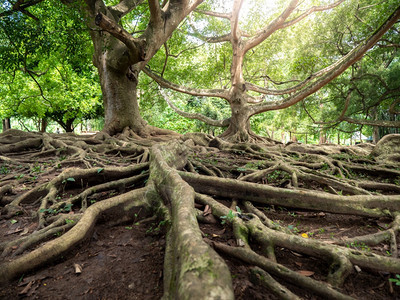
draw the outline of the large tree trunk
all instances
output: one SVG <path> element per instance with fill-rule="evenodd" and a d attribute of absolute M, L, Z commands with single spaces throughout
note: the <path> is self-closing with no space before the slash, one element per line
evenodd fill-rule
<path fill-rule="evenodd" d="M 104 131 L 112 135 L 123 131 L 124 127 L 129 127 L 136 133 L 144 136 L 145 128 L 147 124 L 140 115 L 137 99 L 137 86 L 138 80 L 135 74 L 128 71 L 123 71 L 115 70 L 107 64 L 106 52 L 98 59 L 101 63 L 98 67 L 102 89 L 105 113 L 105 124 Z"/>
<path fill-rule="evenodd" d="M 230 123 L 226 131 L 219 136 L 226 140 L 233 142 L 247 142 L 252 140 L 252 136 L 256 135 L 251 131 L 249 119 L 250 119 L 246 105 L 247 104 L 246 100 L 236 94 L 236 95 L 232 96 L 232 100 L 230 101 L 231 113 Z"/>
<path fill-rule="evenodd" d="M 140 37 L 134 38 L 130 33 L 120 26 L 120 19 L 143 1 L 121 1 L 119 5 L 111 6 L 106 6 L 102 0 L 86 0 L 86 9 L 89 16 L 87 25 L 91 28 L 99 28 L 103 30 L 91 30 L 90 32 L 94 47 L 93 61 L 98 70 L 100 78 L 105 111 L 105 126 L 103 131 L 111 135 L 121 132 L 127 127 L 133 130 L 134 134 L 145 137 L 150 135 L 169 134 L 173 132 L 154 128 L 147 125 L 140 115 L 137 99 L 137 86 L 139 74 L 147 63 L 168 39 L 180 23 L 201 1 L 190 1 L 186 0 L 178 1 L 161 6 L 157 1 L 149 1 L 150 18 L 147 28 Z"/>

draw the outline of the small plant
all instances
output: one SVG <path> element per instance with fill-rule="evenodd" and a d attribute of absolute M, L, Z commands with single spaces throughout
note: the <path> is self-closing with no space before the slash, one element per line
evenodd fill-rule
<path fill-rule="evenodd" d="M 389 281 L 395 283 L 395 285 L 400 286 L 400 276 L 398 273 L 395 277 L 397 278 L 389 278 Z"/>
<path fill-rule="evenodd" d="M 23 178 L 24 176 L 24 174 L 18 174 L 20 175 L 17 175 L 14 177 L 18 180 Z"/>
<path fill-rule="evenodd" d="M 297 214 L 293 212 L 288 212 L 288 215 L 292 217 L 297 217 Z"/>
<path fill-rule="evenodd" d="M 32 167 L 31 170 L 32 172 L 36 173 L 40 173 L 41 171 L 41 166 L 40 165 L 36 165 Z"/>
<path fill-rule="evenodd" d="M 220 217 L 222 220 L 221 224 L 223 225 L 227 222 L 232 222 L 236 216 L 231 209 L 228 214 Z"/>
<path fill-rule="evenodd" d="M 321 234 L 325 233 L 325 229 L 323 228 L 321 228 L 317 231 Z"/>
<path fill-rule="evenodd" d="M 392 256 L 392 253 L 388 250 L 386 250 L 386 255 L 388 256 Z"/>
<path fill-rule="evenodd" d="M 75 221 L 71 219 L 65 219 L 66 224 L 71 224 L 75 223 Z"/>
<path fill-rule="evenodd" d="M 294 233 L 297 234 L 299 231 L 299 229 L 293 225 L 288 225 L 288 229 Z"/>
<path fill-rule="evenodd" d="M 356 250 L 369 251 L 367 252 L 371 251 L 370 247 L 365 244 L 366 243 L 360 242 L 354 241 L 356 242 L 351 242 L 350 244 L 348 243 L 347 242 L 346 247 L 351 248 L 358 249 Z"/>
<path fill-rule="evenodd" d="M 7 166 L 4 165 L 0 167 L 0 174 L 4 174 L 4 175 L 9 173 L 10 171 Z"/>
<path fill-rule="evenodd" d="M 30 181 L 36 181 L 38 177 L 39 176 L 34 176 L 28 179 Z"/>
<path fill-rule="evenodd" d="M 75 179 L 72 177 L 70 177 L 65 179 L 61 182 L 64 184 L 66 184 L 68 182 L 75 182 Z"/>
<path fill-rule="evenodd" d="M 72 209 L 73 204 L 69 203 L 71 204 L 67 204 L 62 208 L 58 209 L 58 210 L 50 208 L 46 209 L 40 209 L 40 211 L 38 212 L 44 213 L 42 212 L 47 212 L 49 214 L 57 214 L 61 212 L 70 212 Z"/>
<path fill-rule="evenodd" d="M 155 226 L 155 223 L 154 223 L 149 227 L 150 228 L 146 230 L 146 234 L 153 232 L 158 232 L 162 229 L 160 228 L 169 222 L 167 220 L 163 220 L 158 223 L 157 227 L 153 227 Z"/>
<path fill-rule="evenodd" d="M 73 204 L 69 203 L 70 204 L 66 204 L 62 210 L 66 212 L 70 212 L 72 209 Z"/>

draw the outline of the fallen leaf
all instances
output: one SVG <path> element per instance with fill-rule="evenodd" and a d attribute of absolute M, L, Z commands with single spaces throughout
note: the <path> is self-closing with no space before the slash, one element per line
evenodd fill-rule
<path fill-rule="evenodd" d="M 360 267 L 356 265 L 354 265 L 355 270 L 359 273 L 362 271 Z"/>
<path fill-rule="evenodd" d="M 290 252 L 296 256 L 301 257 L 303 257 L 303 255 L 292 251 Z"/>
<path fill-rule="evenodd" d="M 206 205 L 203 212 L 203 216 L 207 216 L 207 215 L 211 214 L 212 210 L 211 212 L 211 207 L 208 205 Z"/>
<path fill-rule="evenodd" d="M 75 263 L 74 266 L 75 270 L 75 274 L 81 274 L 82 272 L 82 268 L 79 264 Z"/>
<path fill-rule="evenodd" d="M 226 229 L 224 227 L 223 229 L 215 233 L 218 235 L 220 235 L 224 234 Z"/>
<path fill-rule="evenodd" d="M 9 235 L 17 233 L 22 231 L 24 229 L 20 228 L 15 228 L 17 229 L 12 229 L 8 231 L 5 235 Z"/>
<path fill-rule="evenodd" d="M 245 245 L 244 241 L 241 239 L 236 239 L 236 242 L 237 246 L 242 247 L 246 246 Z"/>
<path fill-rule="evenodd" d="M 296 272 L 299 273 L 299 274 L 304 276 L 309 277 L 315 274 L 315 272 L 306 270 L 300 270 Z"/>
<path fill-rule="evenodd" d="M 300 267 L 304 264 L 300 262 L 295 262 L 296 265 Z"/>

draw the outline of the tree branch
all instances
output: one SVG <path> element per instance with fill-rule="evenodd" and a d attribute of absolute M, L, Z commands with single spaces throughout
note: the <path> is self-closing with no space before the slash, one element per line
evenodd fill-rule
<path fill-rule="evenodd" d="M 263 104 L 254 105 L 251 109 L 251 115 L 252 115 L 271 110 L 283 109 L 293 105 L 315 92 L 334 79 L 345 71 L 350 66 L 363 57 L 363 56 L 372 46 L 376 44 L 379 40 L 397 21 L 400 17 L 400 5 L 396 9 L 378 29 L 373 33 L 371 37 L 356 47 L 346 55 L 330 66 L 324 69 L 324 75 L 315 81 L 293 95 L 285 99 Z"/>
<path fill-rule="evenodd" d="M 389 113 L 394 114 L 400 114 L 400 110 L 396 110 L 395 108 L 397 104 L 398 106 L 400 103 L 400 98 L 396 99 L 390 106 L 389 109 Z"/>
<path fill-rule="evenodd" d="M 195 12 L 198 13 L 206 15 L 220 18 L 224 18 L 230 20 L 231 16 L 231 14 L 222 13 L 210 11 L 197 9 L 196 8 Z"/>
<path fill-rule="evenodd" d="M 245 53 L 259 44 L 267 38 L 273 33 L 280 28 L 286 19 L 287 19 L 297 6 L 298 2 L 298 0 L 292 0 L 290 3 L 281 15 L 274 20 L 268 25 L 256 33 L 256 35 L 246 41 L 244 47 L 244 51 Z"/>
<path fill-rule="evenodd" d="M 21 4 L 24 1 L 17 1 L 12 7 L 12 9 L 0 13 L 0 17 L 11 15 L 17 11 L 19 11 L 23 13 L 36 20 L 38 20 L 38 19 L 27 11 L 25 10 L 29 7 L 37 4 L 44 1 L 45 0 L 34 0 Z"/>
<path fill-rule="evenodd" d="M 120 19 L 127 14 L 133 10 L 138 6 L 143 3 L 144 0 L 121 0 L 119 3 L 113 6 L 109 7 L 109 9 L 112 13 L 117 15 L 119 19 Z"/>
<path fill-rule="evenodd" d="M 140 46 L 140 41 L 132 37 L 127 31 L 117 24 L 111 19 L 105 15 L 100 12 L 95 16 L 95 21 L 96 25 L 106 31 L 126 45 L 130 52 L 131 56 L 131 60 L 137 61 L 141 61 L 145 60 L 145 53 L 142 52 L 142 48 Z"/>
<path fill-rule="evenodd" d="M 383 127 L 400 128 L 400 121 L 379 120 L 360 120 L 354 119 L 347 117 L 343 117 L 342 120 L 347 122 L 349 123 L 363 125 L 368 125 L 372 126 Z"/>
<path fill-rule="evenodd" d="M 209 125 L 219 127 L 226 127 L 230 124 L 230 119 L 220 120 L 215 120 L 201 114 L 197 113 L 191 113 L 185 112 L 176 107 L 170 100 L 166 93 L 160 88 L 159 89 L 161 94 L 170 107 L 177 113 L 182 116 L 186 118 L 199 120 Z"/>
<path fill-rule="evenodd" d="M 230 20 L 231 24 L 231 28 L 232 32 L 231 32 L 233 40 L 235 41 L 239 40 L 240 35 L 239 28 L 239 15 L 243 0 L 235 0 L 233 6 L 232 14 Z"/>
<path fill-rule="evenodd" d="M 162 17 L 162 13 L 159 2 L 158 0 L 148 0 L 150 12 L 150 22 L 160 22 Z"/>
<path fill-rule="evenodd" d="M 329 5 L 318 6 L 314 6 L 309 9 L 305 12 L 292 20 L 286 22 L 282 24 L 282 25 L 279 29 L 285 28 L 291 26 L 300 21 L 309 15 L 315 12 L 317 12 L 331 9 L 336 7 L 345 1 L 346 0 L 342 0 L 338 1 Z"/>
<path fill-rule="evenodd" d="M 188 22 L 190 27 L 195 32 L 193 33 L 188 33 L 189 35 L 197 38 L 205 42 L 212 43 L 219 43 L 226 42 L 230 41 L 231 37 L 231 33 L 226 34 L 221 36 L 213 37 L 208 37 L 201 34 L 190 21 Z"/>
<path fill-rule="evenodd" d="M 223 98 L 227 100 L 229 99 L 228 91 L 227 91 L 223 89 L 198 89 L 185 87 L 171 82 L 157 75 L 149 69 L 148 68 L 144 68 L 143 70 L 145 74 L 146 74 L 155 81 L 161 86 L 165 88 L 168 88 L 176 91 L 195 96 L 214 97 Z"/>

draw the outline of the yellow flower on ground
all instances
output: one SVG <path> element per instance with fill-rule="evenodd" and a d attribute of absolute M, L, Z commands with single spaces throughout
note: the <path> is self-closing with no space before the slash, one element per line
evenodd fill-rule
<path fill-rule="evenodd" d="M 309 238 L 308 234 L 307 233 L 303 233 L 300 235 L 304 238 Z"/>

